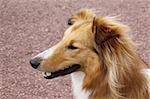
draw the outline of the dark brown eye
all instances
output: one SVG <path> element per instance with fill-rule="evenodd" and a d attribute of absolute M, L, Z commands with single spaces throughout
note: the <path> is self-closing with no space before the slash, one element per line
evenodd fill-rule
<path fill-rule="evenodd" d="M 73 49 L 71 50 L 75 49 L 79 49 L 78 48 L 72 45 L 70 45 L 69 44 L 68 49 Z"/>
<path fill-rule="evenodd" d="M 72 25 L 71 17 L 68 21 L 68 25 Z"/>

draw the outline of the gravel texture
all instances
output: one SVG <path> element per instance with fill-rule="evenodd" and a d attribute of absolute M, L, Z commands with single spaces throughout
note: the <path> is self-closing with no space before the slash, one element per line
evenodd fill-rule
<path fill-rule="evenodd" d="M 118 15 L 121 17 L 121 21 L 130 26 L 131 30 L 130 34 L 137 45 L 137 51 L 140 55 L 146 62 L 150 64 L 150 0 L 0 0 L 0 64 L 0 99 L 72 99 L 70 76 L 61 77 L 53 80 L 47 80 L 42 77 L 41 72 L 36 71 L 29 65 L 29 61 L 31 57 L 44 50 L 50 47 L 56 43 L 62 38 L 64 30 L 68 27 L 67 22 L 68 18 L 79 8 L 90 8 L 95 9 L 97 14 L 101 16 L 112 15 Z"/>

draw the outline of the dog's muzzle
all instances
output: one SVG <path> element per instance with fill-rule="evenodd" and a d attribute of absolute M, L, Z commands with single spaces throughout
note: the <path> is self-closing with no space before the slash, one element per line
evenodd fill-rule
<path fill-rule="evenodd" d="M 62 76 L 69 74 L 71 74 L 71 73 L 76 71 L 81 67 L 80 64 L 73 64 L 69 66 L 66 66 L 66 67 L 59 70 L 57 70 L 53 72 L 46 72 L 46 70 L 43 74 L 44 78 L 48 79 L 52 79 L 57 77 Z M 30 62 L 31 66 L 35 69 L 38 69 L 40 66 L 41 61 L 42 63 L 42 59 L 38 57 L 31 59 Z"/>

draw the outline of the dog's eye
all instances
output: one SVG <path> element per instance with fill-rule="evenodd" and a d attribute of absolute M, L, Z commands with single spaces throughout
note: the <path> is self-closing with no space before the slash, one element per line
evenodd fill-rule
<path fill-rule="evenodd" d="M 78 48 L 72 45 L 70 45 L 69 44 L 68 49 L 78 49 Z"/>
<path fill-rule="evenodd" d="M 68 21 L 68 25 L 72 25 L 71 17 Z"/>

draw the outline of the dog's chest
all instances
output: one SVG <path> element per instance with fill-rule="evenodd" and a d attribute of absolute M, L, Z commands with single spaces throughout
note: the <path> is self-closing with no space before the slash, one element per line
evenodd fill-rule
<path fill-rule="evenodd" d="M 74 72 L 76 73 L 72 73 L 71 76 L 72 82 L 73 94 L 75 99 L 88 99 L 90 92 L 86 92 L 83 90 L 82 89 L 83 80 L 85 75 L 83 72 Z"/>

